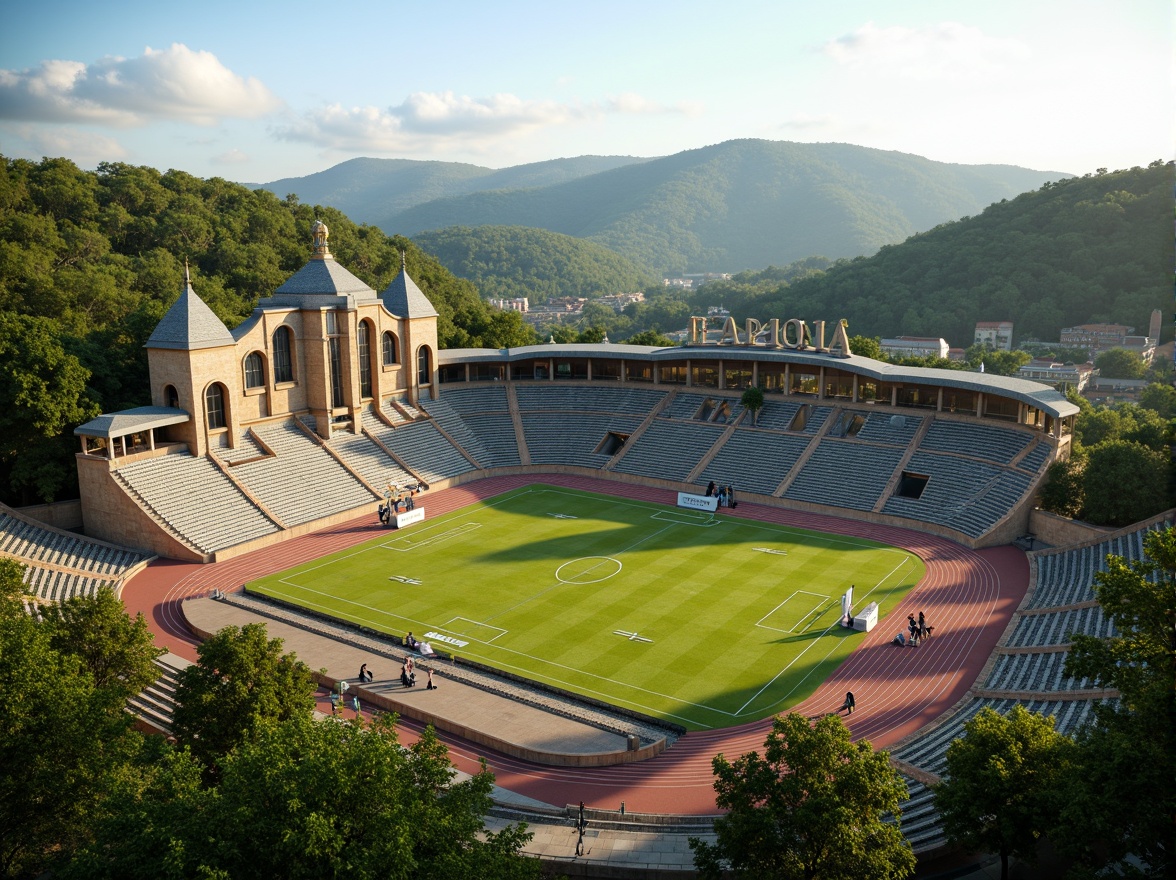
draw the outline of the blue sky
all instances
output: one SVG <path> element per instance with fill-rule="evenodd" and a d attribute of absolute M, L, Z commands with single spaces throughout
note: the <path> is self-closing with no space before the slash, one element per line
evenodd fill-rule
<path fill-rule="evenodd" d="M 582 154 L 656 156 L 736 138 L 846 142 L 960 163 L 1005 163 L 1078 174 L 1172 158 L 1174 141 L 1173 8 L 1170 0 L 1032 0 L 870 2 L 847 0 L 702 3 L 698 2 L 447 2 L 413 3 L 203 2 L 193 3 L 0 0 L 0 153 L 10 157 L 67 156 L 86 168 L 114 160 L 256 183 L 311 173 L 357 156 L 445 160 L 499 167 Z"/>

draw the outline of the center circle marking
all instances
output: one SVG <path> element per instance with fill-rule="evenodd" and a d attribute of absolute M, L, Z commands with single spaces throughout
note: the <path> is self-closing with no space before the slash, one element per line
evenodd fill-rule
<path fill-rule="evenodd" d="M 555 576 L 561 583 L 583 585 L 597 583 L 608 579 L 620 572 L 622 565 L 619 561 L 611 557 L 599 556 L 591 556 L 574 559 L 564 563 L 555 571 Z M 604 572 L 602 576 L 593 578 L 588 577 L 599 571 Z M 565 570 L 570 570 L 566 577 Z"/>

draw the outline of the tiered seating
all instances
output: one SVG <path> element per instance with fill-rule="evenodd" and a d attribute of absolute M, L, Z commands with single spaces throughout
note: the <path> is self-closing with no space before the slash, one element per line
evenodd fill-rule
<path fill-rule="evenodd" d="M 1022 615 L 1008 643 L 1008 647 L 1032 647 L 1068 644 L 1071 634 L 1081 634 L 1104 638 L 1116 635 L 1117 630 L 1098 605 L 1049 613 Z"/>
<path fill-rule="evenodd" d="M 475 384 L 447 387 L 439 402 L 443 405 L 438 409 L 438 402 L 424 402 L 424 406 L 442 425 L 446 431 L 475 456 L 484 467 L 521 465 L 513 421 L 510 414 L 506 388 L 499 384 Z M 452 415 L 442 415 L 442 412 L 455 414 L 464 422 L 465 430 L 454 427 L 451 431 Z M 470 448 L 461 438 L 467 434 L 477 439 Z"/>
<path fill-rule="evenodd" d="M 754 426 L 758 428 L 784 431 L 788 430 L 801 404 L 779 400 L 766 397 L 763 405 L 754 421 Z M 752 423 L 746 423 L 741 427 L 749 427 Z"/>
<path fill-rule="evenodd" d="M 647 416 L 665 397 L 667 392 L 645 388 L 586 385 L 575 387 L 553 383 L 536 383 L 516 386 L 516 398 L 521 411 L 582 411 Z"/>
<path fill-rule="evenodd" d="M 178 672 L 191 663 L 169 652 L 153 661 L 160 676 L 141 693 L 128 700 L 127 711 L 136 716 L 156 730 L 170 735 L 174 710 L 177 702 L 176 697 L 178 682 Z"/>
<path fill-rule="evenodd" d="M 809 411 L 807 420 L 802 433 L 809 434 L 816 434 L 821 430 L 825 422 L 833 411 L 832 407 L 824 406 L 820 406 L 813 404 L 805 404 Z"/>
<path fill-rule="evenodd" d="M 737 428 L 704 470 L 699 479 L 702 483 L 713 481 L 720 485 L 730 485 L 738 491 L 746 491 L 768 495 L 772 495 L 812 440 L 808 437 L 747 430 Z"/>
<path fill-rule="evenodd" d="M 806 462 L 783 496 L 787 498 L 860 510 L 871 510 L 881 496 L 904 453 L 902 448 L 883 447 L 836 439 L 825 438 Z"/>
<path fill-rule="evenodd" d="M 982 424 L 943 420 L 935 420 L 920 445 L 920 450 L 929 450 L 953 453 L 977 457 L 1006 465 L 1034 439 L 1032 435 L 1023 431 Z"/>
<path fill-rule="evenodd" d="M 163 456 L 134 463 L 118 469 L 114 475 L 143 500 L 153 512 L 187 540 L 202 551 L 210 553 L 278 531 L 278 527 L 268 518 L 208 459 L 183 454 Z"/>
<path fill-rule="evenodd" d="M 1046 463 L 1052 450 L 1050 444 L 1045 441 L 1038 441 L 1035 447 L 1018 463 L 1017 467 L 1034 474 L 1041 470 L 1042 466 Z"/>
<path fill-rule="evenodd" d="M 889 414 L 878 411 L 859 412 L 866 417 L 866 422 L 856 436 L 858 440 L 880 443 L 908 446 L 915 437 L 923 422 L 923 417 L 904 414 Z"/>
<path fill-rule="evenodd" d="M 1067 653 L 1057 651 L 1029 654 L 1002 654 L 997 656 L 995 664 L 983 685 L 984 689 L 1039 692 L 1076 690 L 1093 686 L 1088 678 L 1076 679 L 1064 675 L 1063 670 Z"/>
<path fill-rule="evenodd" d="M 65 567 L 115 579 L 147 557 L 137 552 L 91 541 L 83 537 L 46 528 L 0 510 L 0 555 L 11 556 L 26 564 L 34 565 L 38 563 Z"/>
<path fill-rule="evenodd" d="M 418 418 L 422 417 L 421 413 L 404 399 L 398 399 L 399 409 L 390 401 L 385 401 L 382 407 L 382 411 L 391 423 L 395 425 L 410 423 Z"/>
<path fill-rule="evenodd" d="M 288 527 L 360 507 L 375 500 L 372 494 L 330 455 L 292 422 L 262 427 L 256 431 L 258 436 L 276 455 L 233 467 L 233 475 Z"/>
<path fill-rule="evenodd" d="M 266 456 L 268 453 L 257 443 L 251 430 L 246 430 L 241 433 L 235 448 L 224 448 L 215 450 L 216 456 L 225 462 L 233 463 Z"/>
<path fill-rule="evenodd" d="M 640 416 L 621 417 L 597 414 L 561 413 L 557 416 L 534 413 L 526 413 L 521 416 L 530 459 L 533 464 L 554 464 L 602 467 L 612 458 L 610 454 L 593 452 L 609 431 L 627 435 L 635 431 L 642 421 Z"/>
<path fill-rule="evenodd" d="M 1093 600 L 1095 596 L 1092 588 L 1095 571 L 1105 570 L 1105 559 L 1108 554 L 1125 557 L 1129 562 L 1143 559 L 1143 538 L 1150 531 L 1162 528 L 1162 523 L 1149 528 L 1115 538 L 1090 547 L 1054 553 L 1043 553 L 1036 556 L 1038 570 L 1037 585 L 1026 608 L 1051 608 Z"/>
<path fill-rule="evenodd" d="M 91 577 L 74 572 L 37 567 L 26 563 L 26 568 L 23 580 L 28 591 L 42 601 L 61 603 L 78 596 L 93 596 L 103 586 L 114 587 L 118 579 L 111 577 Z"/>
<path fill-rule="evenodd" d="M 660 414 L 664 417 L 678 419 L 694 419 L 708 397 L 703 394 L 680 392 L 674 399 Z"/>
<path fill-rule="evenodd" d="M 726 428 L 704 423 L 657 419 L 645 431 L 619 461 L 614 470 L 621 472 L 658 478 L 683 481 L 719 438 Z"/>
<path fill-rule="evenodd" d="M 497 463 L 477 434 L 470 430 L 466 423 L 447 400 L 422 400 L 421 405 L 425 410 L 459 447 L 465 449 L 483 467 L 494 467 Z M 515 456 L 517 459 L 517 446 Z"/>
<path fill-rule="evenodd" d="M 882 512 L 912 519 L 943 524 L 976 538 L 990 529 L 1024 498 L 1033 478 L 1026 473 L 953 456 L 918 451 L 910 460 L 906 470 L 930 477 L 920 499 L 914 499 L 894 496 L 887 500 Z"/>
<path fill-rule="evenodd" d="M 387 426 L 370 414 L 364 413 L 364 428 L 396 454 L 428 484 L 450 478 L 474 469 L 473 465 L 445 438 L 429 420 L 405 423 L 394 429 Z"/>
<path fill-rule="evenodd" d="M 367 436 L 340 432 L 333 436 L 329 444 L 332 450 L 356 472 L 374 488 L 381 492 L 389 483 L 401 486 L 415 482 L 414 478 Z"/>
<path fill-rule="evenodd" d="M 946 768 L 946 751 L 951 742 L 963 734 L 964 725 L 984 708 L 989 707 L 1002 714 L 1007 714 L 1018 702 L 1029 711 L 1044 715 L 1055 716 L 1055 729 L 1067 734 L 1074 732 L 1086 721 L 1098 700 L 1060 700 L 1040 699 L 1023 701 L 1008 699 L 974 699 L 969 701 L 949 720 L 922 736 L 891 752 L 893 757 L 935 774 L 943 775 Z"/>

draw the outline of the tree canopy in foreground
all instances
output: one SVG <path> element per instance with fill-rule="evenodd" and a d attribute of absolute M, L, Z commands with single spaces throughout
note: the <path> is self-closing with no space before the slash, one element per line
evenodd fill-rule
<path fill-rule="evenodd" d="M 728 869 L 735 877 L 768 880 L 884 880 L 907 877 L 914 872 L 915 858 L 897 823 L 883 822 L 886 812 L 898 819 L 900 803 L 908 797 L 905 784 L 889 763 L 888 752 L 875 752 L 868 741 L 851 742 L 849 731 L 838 716 L 827 716 L 812 724 L 804 715 L 793 713 L 775 718 L 762 754 L 752 751 L 730 762 L 720 753 L 713 761 L 718 806 L 728 812 L 714 823 L 718 841 L 713 845 L 692 837 L 695 866 L 703 878 L 721 878 Z"/>

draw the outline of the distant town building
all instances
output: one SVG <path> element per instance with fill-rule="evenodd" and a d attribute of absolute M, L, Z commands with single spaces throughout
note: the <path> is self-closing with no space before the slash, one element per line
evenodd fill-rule
<path fill-rule="evenodd" d="M 974 344 L 990 346 L 993 350 L 1012 351 L 1014 323 L 1007 321 L 990 322 L 979 322 L 975 325 Z"/>
<path fill-rule="evenodd" d="M 880 344 L 882 352 L 889 356 L 902 358 L 909 357 L 931 357 L 947 358 L 950 349 L 948 343 L 942 338 L 903 336 L 889 339 L 881 339 Z"/>
<path fill-rule="evenodd" d="M 664 287 L 687 289 L 695 289 L 710 281 L 723 280 L 730 280 L 732 276 L 728 273 L 688 273 L 672 278 L 663 278 Z"/>
<path fill-rule="evenodd" d="M 1018 369 L 1018 378 L 1039 382 L 1050 385 L 1062 391 L 1069 387 L 1081 392 L 1097 373 L 1090 363 L 1077 365 L 1058 363 L 1049 358 L 1036 358 Z"/>
<path fill-rule="evenodd" d="M 1126 347 L 1126 340 L 1135 328 L 1123 325 L 1100 323 L 1079 325 L 1062 329 L 1060 335 L 1060 344 L 1065 347 L 1082 348 L 1093 354 L 1118 347 Z"/>
<path fill-rule="evenodd" d="M 491 305 L 505 311 L 516 311 L 525 314 L 530 310 L 529 305 L 529 299 L 526 297 L 518 297 L 510 299 L 489 299 Z"/>
<path fill-rule="evenodd" d="M 622 312 L 625 306 L 636 303 L 643 303 L 645 299 L 643 291 L 633 293 L 621 293 L 602 296 L 599 300 L 601 304 L 610 306 L 618 313 Z"/>
<path fill-rule="evenodd" d="M 957 347 L 951 347 L 948 352 L 948 359 L 952 361 L 961 362 L 966 361 L 966 349 Z"/>

